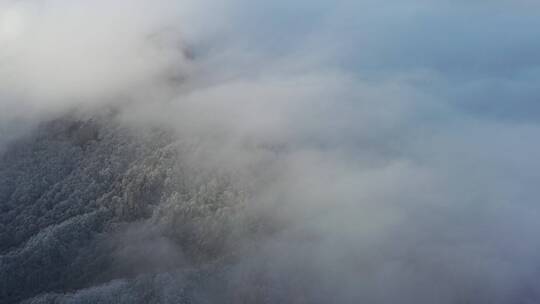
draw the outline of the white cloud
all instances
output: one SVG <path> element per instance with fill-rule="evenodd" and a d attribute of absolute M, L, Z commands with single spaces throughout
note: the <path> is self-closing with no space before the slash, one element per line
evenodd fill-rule
<path fill-rule="evenodd" d="M 119 109 L 123 122 L 139 126 L 153 125 L 174 130 L 180 139 L 199 143 L 191 166 L 217 167 L 253 189 L 252 208 L 284 224 L 284 232 L 261 241 L 259 250 L 231 271 L 240 273 L 270 262 L 271 284 L 292 278 L 305 281 L 306 290 L 326 301 L 396 303 L 453 303 L 468 299 L 492 303 L 507 302 L 536 280 L 536 253 L 540 247 L 535 239 L 538 190 L 537 150 L 538 116 L 530 102 L 517 103 L 524 95 L 535 101 L 537 77 L 537 12 L 526 9 L 528 2 L 394 1 L 384 4 L 373 1 L 260 2 L 242 1 L 215 2 L 119 0 L 74 1 L 50 0 L 42 1 L 12 1 L 0 4 L 0 99 L 5 112 L 30 108 L 49 110 L 91 106 L 125 99 L 137 101 Z"/>

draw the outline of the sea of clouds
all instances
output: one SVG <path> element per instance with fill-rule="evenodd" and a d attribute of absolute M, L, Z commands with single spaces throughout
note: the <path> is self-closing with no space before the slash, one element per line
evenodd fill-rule
<path fill-rule="evenodd" d="M 237 271 L 263 268 L 277 287 L 287 282 L 310 300 L 350 303 L 533 303 L 540 299 L 540 240 L 535 236 L 539 229 L 540 133 L 540 5 L 535 1 L 453 1 L 393 0 L 384 2 L 367 0 L 264 1 L 98 0 L 0 0 L 0 143 L 14 139 L 30 126 L 70 110 L 89 111 L 102 107 L 118 107 L 121 120 L 127 124 L 162 127 L 173 130 L 179 138 L 197 138 L 200 143 L 200 166 L 214 166 L 230 173 L 251 192 L 251 212 L 262 213 L 283 226 L 282 231 L 260 241 L 257 252 L 246 256 Z"/>

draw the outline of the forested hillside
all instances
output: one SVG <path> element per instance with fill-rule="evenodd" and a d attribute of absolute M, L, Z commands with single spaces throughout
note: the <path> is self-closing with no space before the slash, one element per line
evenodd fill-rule
<path fill-rule="evenodd" d="M 10 303 L 47 293 L 33 301 L 37 303 L 57 303 L 57 298 L 70 302 L 80 298 L 93 304 L 94 298 L 105 297 L 109 303 L 155 302 L 158 297 L 194 297 L 203 273 L 209 271 L 207 264 L 220 263 L 232 253 L 231 248 L 226 248 L 228 239 L 240 234 L 238 222 L 245 195 L 233 186 L 228 178 L 210 170 L 194 168 L 186 161 L 197 147 L 194 143 L 175 141 L 167 131 L 156 129 L 130 129 L 115 121 L 112 114 L 84 118 L 68 116 L 42 124 L 34 132 L 12 144 L 2 156 L 0 164 L 0 246 L 1 251 L 0 264 L 1 281 L 0 302 Z M 67 292 L 107 283 L 115 279 L 122 279 L 100 289 L 85 291 L 76 297 L 54 296 L 54 292 Z M 170 274 L 187 270 L 187 275 Z M 170 298 L 167 302 L 179 302 Z"/>

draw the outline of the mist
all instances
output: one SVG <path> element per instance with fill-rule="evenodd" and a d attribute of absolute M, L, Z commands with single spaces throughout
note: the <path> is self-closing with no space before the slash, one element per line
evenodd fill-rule
<path fill-rule="evenodd" d="M 189 303 L 536 303 L 540 298 L 539 280 L 540 244 L 534 234 L 538 230 L 540 163 L 539 124 L 540 5 L 533 1 L 368 1 L 186 1 L 134 1 L 0 0 L 0 152 L 48 121 L 67 115 L 107 117 L 133 138 L 146 138 L 134 149 L 153 150 L 144 140 L 156 137 L 155 130 L 166 133 L 164 151 L 175 157 L 161 156 L 169 178 L 162 185 L 171 195 L 144 196 L 157 190 L 140 189 L 147 215 L 100 232 L 92 246 L 97 252 L 112 252 L 113 261 L 104 275 L 76 290 L 46 290 L 31 301 L 35 303 L 127 303 L 141 301 L 141 286 L 150 286 L 161 303 L 178 302 L 183 288 L 195 290 Z M 198 211 L 197 205 L 208 200 L 205 193 L 217 193 L 219 211 Z M 159 173 L 143 172 L 146 179 L 160 182 Z M 188 226 L 196 241 L 180 233 Z M 192 278 L 193 268 L 204 274 Z M 138 174 L 136 166 L 125 174 Z"/>

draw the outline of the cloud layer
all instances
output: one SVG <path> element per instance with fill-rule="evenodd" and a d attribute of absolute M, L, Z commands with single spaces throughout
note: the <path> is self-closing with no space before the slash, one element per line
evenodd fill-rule
<path fill-rule="evenodd" d="M 43 1 L 0 1 L 0 117 L 6 138 L 15 131 L 14 121 L 43 120 L 46 113 L 101 106 L 117 108 L 120 122 L 136 129 L 152 126 L 172 131 L 179 143 L 197 143 L 196 153 L 186 154 L 192 166 L 231 177 L 235 186 L 249 193 L 247 212 L 269 219 L 279 227 L 278 232 L 233 245 L 252 247 L 224 275 L 239 292 L 256 289 L 246 277 L 261 273 L 270 300 L 319 302 L 368 303 L 535 303 L 540 297 L 537 286 L 540 244 L 537 240 L 540 164 L 537 160 L 540 108 L 537 104 L 540 71 L 539 6 L 535 1 L 392 1 L 382 4 L 375 1 L 252 1 L 234 0 L 211 3 L 207 1 Z M 167 252 L 148 255 L 176 258 L 175 246 L 167 244 Z M 155 225 L 163 225 L 156 210 Z M 103 289 L 124 285 L 116 282 Z"/>

